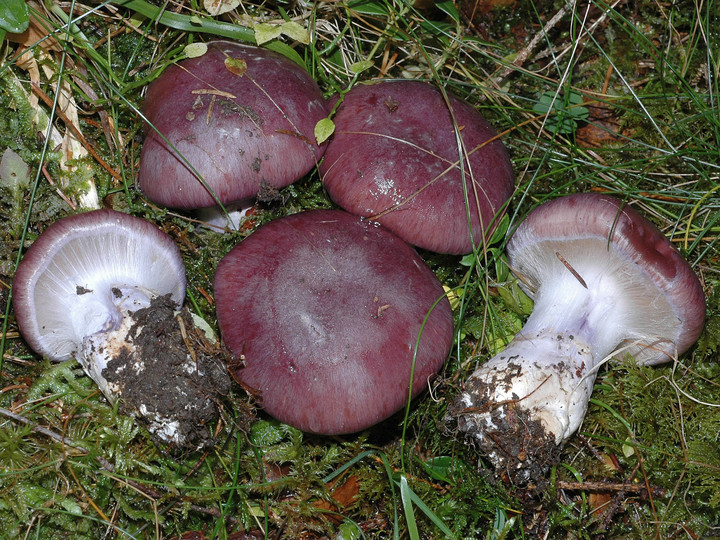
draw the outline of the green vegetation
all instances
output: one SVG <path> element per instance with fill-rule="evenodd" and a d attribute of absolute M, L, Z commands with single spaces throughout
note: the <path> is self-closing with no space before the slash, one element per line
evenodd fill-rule
<path fill-rule="evenodd" d="M 719 2 L 570 3 L 518 0 L 417 4 L 396 0 L 343 0 L 339 2 L 244 2 L 224 15 L 210 16 L 198 0 L 164 5 L 143 0 L 93 3 L 47 1 L 41 4 L 11 0 L 0 5 L 0 152 L 11 149 L 26 167 L 12 182 L 0 178 L 0 352 L 0 538 L 174 538 L 196 530 L 200 538 L 237 538 L 240 530 L 259 538 L 535 538 L 710 538 L 720 536 L 720 189 L 720 42 Z M 372 78 L 414 78 L 432 81 L 472 102 L 502 134 L 517 173 L 517 190 L 495 237 L 482 251 L 463 258 L 422 254 L 452 295 L 458 335 L 449 360 L 430 390 L 392 418 L 362 434 L 333 438 L 311 437 L 268 418 L 238 386 L 226 400 L 214 449 L 182 455 L 154 445 L 141 427 L 109 406 L 75 362 L 51 364 L 31 353 L 19 335 L 9 301 L 12 276 L 23 251 L 49 223 L 80 208 L 88 193 L 96 189 L 100 203 L 156 222 L 179 243 L 189 272 L 188 305 L 215 327 L 211 277 L 220 258 L 255 227 L 271 219 L 305 209 L 332 206 L 315 171 L 264 206 L 241 232 L 218 236 L 199 229 L 191 219 L 148 203 L 133 186 L 142 139 L 142 89 L 171 63 L 181 59 L 188 44 L 219 36 L 254 42 L 258 36 L 269 46 L 306 66 L 328 97 Z M 650 369 L 612 361 L 601 371 L 585 423 L 565 448 L 546 491 L 539 493 L 497 482 L 483 459 L 444 429 L 444 410 L 466 377 L 517 332 L 531 308 L 503 260 L 504 238 L 534 206 L 559 195 L 589 190 L 611 193 L 631 202 L 661 228 L 698 272 L 707 293 L 709 322 L 697 345 L 673 364 Z M 72 132 L 71 122 L 83 133 L 73 155 L 64 154 L 59 142 Z M 76 121 L 59 102 L 58 81 L 73 99 Z M 13 34 L 29 24 L 29 34 Z"/>

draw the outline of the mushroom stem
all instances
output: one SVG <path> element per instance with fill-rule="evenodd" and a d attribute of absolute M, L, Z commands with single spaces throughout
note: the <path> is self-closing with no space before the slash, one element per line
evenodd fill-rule
<path fill-rule="evenodd" d="M 86 317 L 90 317 L 95 320 L 95 325 L 77 329 L 79 334 L 84 330 L 95 327 L 100 323 L 100 328 L 82 338 L 79 353 L 77 357 L 87 375 L 94 380 L 107 399 L 113 404 L 122 396 L 122 389 L 118 384 L 109 382 L 103 374 L 109 363 L 124 351 L 128 351 L 131 356 L 136 356 L 135 345 L 127 338 L 134 323 L 132 312 L 149 307 L 151 303 L 152 293 L 137 287 L 107 289 L 111 297 L 107 302 L 95 301 L 95 309 L 86 311 Z M 97 295 L 93 292 L 88 295 Z"/>
<path fill-rule="evenodd" d="M 540 468 L 550 463 L 565 441 L 579 428 L 586 412 L 596 376 L 596 366 L 622 342 L 621 325 L 613 321 L 622 320 L 622 301 L 617 294 L 609 293 L 614 287 L 602 286 L 607 277 L 585 275 L 582 282 L 566 270 L 565 275 L 538 291 L 533 311 L 523 328 L 503 351 L 481 365 L 469 378 L 451 410 L 451 414 L 457 417 L 458 428 L 472 438 L 500 471 L 505 471 L 517 482 L 527 482 L 536 466 Z M 589 289 L 585 287 L 584 280 L 591 284 Z"/>
<path fill-rule="evenodd" d="M 119 403 L 120 411 L 134 416 L 147 427 L 157 441 L 186 449 L 195 449 L 212 442 L 211 425 L 219 415 L 218 402 L 229 386 L 228 374 L 215 356 L 216 350 L 194 325 L 192 315 L 181 308 L 186 286 L 185 268 L 179 249 L 169 236 L 145 220 L 110 210 L 100 210 L 65 217 L 47 228 L 30 247 L 15 273 L 13 281 L 13 304 L 18 325 L 29 346 L 42 355 L 59 362 L 75 356 L 111 403 Z"/>

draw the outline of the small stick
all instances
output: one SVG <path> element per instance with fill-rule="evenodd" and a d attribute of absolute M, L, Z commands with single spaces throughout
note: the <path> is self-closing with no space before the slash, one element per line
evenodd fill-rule
<path fill-rule="evenodd" d="M 496 84 L 501 85 L 502 81 L 512 73 L 514 69 L 523 65 L 528 59 L 533 51 L 539 44 L 570 10 L 574 8 L 576 0 L 564 5 L 545 25 L 540 31 L 536 33 L 526 47 L 518 52 L 511 66 L 506 67 L 495 79 Z"/>
<path fill-rule="evenodd" d="M 579 274 L 561 254 L 557 251 L 554 253 L 557 257 L 563 264 L 579 282 L 585 289 L 589 289 L 585 281 Z"/>
<path fill-rule="evenodd" d="M 644 484 L 633 484 L 618 482 L 580 482 L 558 481 L 557 486 L 558 488 L 571 491 L 609 492 L 617 492 L 643 493 L 647 493 L 648 489 Z M 653 487 L 651 490 L 655 496 L 662 496 L 666 493 L 665 489 L 658 487 Z"/>
<path fill-rule="evenodd" d="M 73 211 L 77 209 L 77 205 L 68 198 L 65 193 L 56 186 L 54 181 L 47 170 L 46 165 L 42 164 L 41 170 L 44 176 L 50 185 L 54 187 L 56 192 L 60 198 L 64 200 L 70 207 Z"/>
<path fill-rule="evenodd" d="M 122 176 L 111 167 L 108 163 L 104 161 L 87 140 L 80 131 L 78 127 L 73 124 L 67 116 L 60 108 L 56 108 L 56 113 L 63 121 L 67 128 L 69 128 L 75 135 L 79 141 L 92 156 L 112 177 L 121 182 L 123 181 Z M 53 103 L 50 97 L 44 92 L 40 88 L 36 83 L 31 83 L 31 88 L 47 106 L 52 106 Z"/>

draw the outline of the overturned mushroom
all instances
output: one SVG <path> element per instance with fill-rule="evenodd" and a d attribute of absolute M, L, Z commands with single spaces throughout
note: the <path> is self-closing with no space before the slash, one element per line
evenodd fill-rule
<path fill-rule="evenodd" d="M 510 266 L 520 279 L 523 287 L 536 302 L 528 321 L 505 350 L 478 367 L 449 411 L 459 427 L 488 457 L 500 472 L 519 484 L 539 479 L 554 462 L 563 443 L 579 428 L 587 409 L 599 365 L 606 357 L 633 357 L 638 364 L 653 365 L 669 361 L 689 348 L 700 335 L 706 314 L 703 288 L 690 266 L 656 227 L 638 213 L 613 197 L 597 194 L 577 194 L 553 200 L 534 209 L 510 238 L 507 248 Z"/>
<path fill-rule="evenodd" d="M 18 268 L 13 281 L 14 312 L 23 336 L 33 350 L 55 361 L 64 361 L 75 357 L 111 403 L 120 400 L 121 409 L 141 419 L 159 441 L 187 447 L 201 445 L 209 436 L 207 424 L 217 417 L 216 399 L 229 386 L 227 375 L 209 355 L 191 354 L 184 343 L 193 321 L 187 312 L 177 312 L 184 299 L 186 281 L 185 270 L 179 250 L 169 237 L 149 222 L 113 210 L 99 210 L 63 218 L 46 229 L 28 250 Z"/>

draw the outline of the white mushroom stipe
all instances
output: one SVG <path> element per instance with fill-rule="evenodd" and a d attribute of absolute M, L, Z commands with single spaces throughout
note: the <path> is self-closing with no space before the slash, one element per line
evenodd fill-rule
<path fill-rule="evenodd" d="M 499 473 L 516 483 L 541 482 L 549 466 L 554 464 L 565 441 L 578 430 L 586 413 L 599 365 L 606 357 L 631 355 L 640 364 L 653 365 L 669 361 L 692 345 L 702 330 L 705 315 L 704 290 L 690 267 L 654 225 L 615 198 L 595 194 L 579 194 L 558 199 L 534 209 L 513 235 L 507 247 L 510 265 L 535 303 L 533 311 L 523 328 L 504 351 L 482 364 L 470 377 L 450 411 L 457 424 L 497 468 Z"/>

